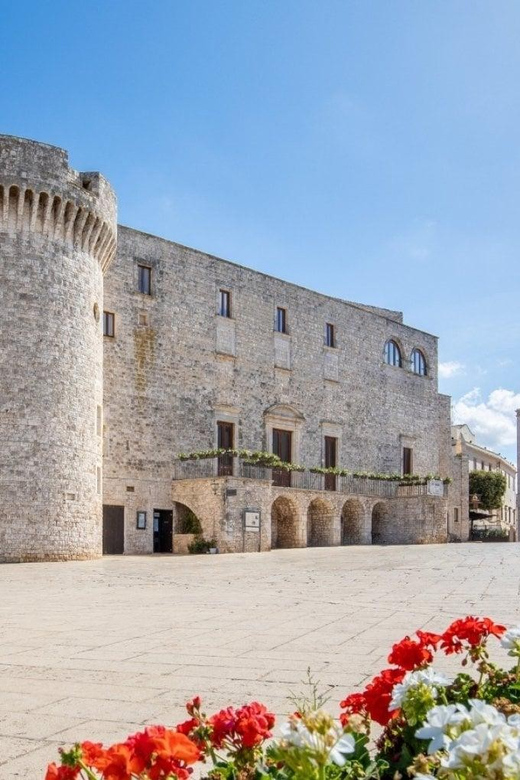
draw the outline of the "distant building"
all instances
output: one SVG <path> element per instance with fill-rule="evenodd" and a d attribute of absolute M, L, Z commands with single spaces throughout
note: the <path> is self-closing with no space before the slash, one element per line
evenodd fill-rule
<path fill-rule="evenodd" d="M 475 436 L 471 430 L 466 424 L 452 426 L 452 447 L 454 456 L 466 456 L 468 463 L 468 474 L 472 471 L 499 471 L 506 477 L 507 483 L 506 490 L 501 508 L 487 512 L 475 506 L 473 511 L 481 516 L 474 520 L 474 527 L 500 527 L 510 529 L 511 535 L 517 538 L 517 470 L 515 465 L 499 454 L 477 443 Z M 471 496 L 470 498 L 470 512 L 471 510 Z"/>

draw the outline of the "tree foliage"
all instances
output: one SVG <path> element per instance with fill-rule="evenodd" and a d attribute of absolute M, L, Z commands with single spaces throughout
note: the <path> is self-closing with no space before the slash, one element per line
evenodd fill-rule
<path fill-rule="evenodd" d="M 470 496 L 477 494 L 480 501 L 480 507 L 484 509 L 490 510 L 499 508 L 502 504 L 502 500 L 505 494 L 507 483 L 505 475 L 497 471 L 477 471 L 470 472 L 469 477 L 469 488 Z"/>

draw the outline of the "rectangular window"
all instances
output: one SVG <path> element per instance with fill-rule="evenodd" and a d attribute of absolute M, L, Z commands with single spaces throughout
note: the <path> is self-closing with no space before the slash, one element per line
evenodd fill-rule
<path fill-rule="evenodd" d="M 337 437 L 324 436 L 324 442 L 325 468 L 336 468 L 337 464 Z M 336 474 L 325 474 L 325 489 L 333 491 L 336 490 Z"/>
<path fill-rule="evenodd" d="M 218 421 L 217 426 L 218 448 L 229 450 L 234 448 L 234 427 L 233 423 Z M 219 456 L 218 459 L 218 476 L 233 476 L 233 455 L 225 453 Z"/>
<path fill-rule="evenodd" d="M 403 475 L 409 474 L 413 474 L 413 452 L 412 448 L 407 447 L 403 447 L 402 460 Z"/>
<path fill-rule="evenodd" d="M 219 310 L 218 312 L 221 317 L 231 318 L 231 294 L 228 290 L 220 289 L 219 292 Z"/>
<path fill-rule="evenodd" d="M 286 309 L 281 307 L 277 307 L 276 312 L 276 331 L 280 333 L 287 333 L 287 316 Z"/>
<path fill-rule="evenodd" d="M 103 311 L 103 335 L 109 337 L 114 337 L 115 333 L 115 317 L 113 312 Z"/>
<path fill-rule="evenodd" d="M 99 436 L 103 435 L 102 434 L 102 409 L 101 405 L 98 405 L 96 411 L 96 434 Z"/>
<path fill-rule="evenodd" d="M 292 459 L 292 435 L 291 431 L 277 429 L 273 429 L 273 441 L 272 452 L 276 455 L 284 462 L 290 463 Z M 291 487 L 291 472 L 281 469 L 273 469 L 272 475 L 273 477 L 273 484 L 277 486 L 287 487 Z"/>
<path fill-rule="evenodd" d="M 330 323 L 326 323 L 325 343 L 327 347 L 333 348 L 336 346 L 335 339 L 335 329 L 334 325 Z"/>
<path fill-rule="evenodd" d="M 151 268 L 146 266 L 138 265 L 138 289 L 141 294 L 151 295 Z"/>
<path fill-rule="evenodd" d="M 459 520 L 459 508 L 454 508 L 454 522 L 456 522 L 456 524 Z"/>

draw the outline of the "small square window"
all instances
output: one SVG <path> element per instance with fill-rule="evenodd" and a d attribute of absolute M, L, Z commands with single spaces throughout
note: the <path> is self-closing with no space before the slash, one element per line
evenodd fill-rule
<path fill-rule="evenodd" d="M 109 337 L 113 338 L 115 335 L 115 316 L 113 312 L 103 311 L 103 335 Z"/>
<path fill-rule="evenodd" d="M 219 308 L 218 312 L 221 317 L 231 318 L 231 295 L 230 291 L 223 289 L 219 289 Z"/>
<path fill-rule="evenodd" d="M 276 312 L 276 331 L 280 333 L 287 333 L 287 313 L 285 308 L 281 307 L 277 307 Z"/>
<path fill-rule="evenodd" d="M 334 325 L 330 323 L 326 323 L 325 342 L 326 346 L 329 347 L 334 348 L 336 345 L 335 333 L 335 329 Z"/>
<path fill-rule="evenodd" d="M 151 268 L 146 266 L 138 265 L 138 289 L 141 294 L 151 295 Z"/>

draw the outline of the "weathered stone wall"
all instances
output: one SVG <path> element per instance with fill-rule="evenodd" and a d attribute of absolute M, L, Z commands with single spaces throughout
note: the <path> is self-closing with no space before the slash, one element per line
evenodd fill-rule
<path fill-rule="evenodd" d="M 109 184 L 98 173 L 79 173 L 69 168 L 66 151 L 18 138 L 0 136 L 0 259 L 2 275 L 0 290 L 0 561 L 45 560 L 94 557 L 101 554 L 102 378 L 102 343 L 103 273 L 112 260 L 116 242 L 116 202 Z"/>
<path fill-rule="evenodd" d="M 450 427 L 437 390 L 437 338 L 403 324 L 399 313 L 359 306 L 310 291 L 179 245 L 126 228 L 120 228 L 117 259 L 108 273 L 105 286 L 105 309 L 115 313 L 115 339 L 105 338 L 105 503 L 127 503 L 126 484 L 134 484 L 133 509 L 169 508 L 164 502 L 172 474 L 172 461 L 177 453 L 216 446 L 216 422 L 221 418 L 235 423 L 236 446 L 254 449 L 271 449 L 271 428 L 286 425 L 293 430 L 294 460 L 309 466 L 323 463 L 324 435 L 336 435 L 339 440 L 338 462 L 346 468 L 389 472 L 401 470 L 402 446 L 413 447 L 415 473 L 439 472 L 443 466 L 442 448 Z M 403 369 L 383 363 L 384 344 L 391 337 L 402 347 Z M 409 357 L 414 346 L 425 352 L 429 376 L 417 376 L 409 370 Z M 150 550 L 151 533 L 131 531 L 126 538 L 128 552 Z M 137 265 L 148 265 L 152 270 L 152 296 L 137 293 Z M 216 315 L 219 288 L 231 290 L 232 320 Z M 273 332 L 276 306 L 286 307 L 289 333 L 285 336 Z M 325 322 L 335 324 L 337 348 L 324 347 Z"/>
<path fill-rule="evenodd" d="M 469 511 L 469 469 L 468 456 L 464 454 L 452 456 L 452 483 L 449 488 L 449 498 L 448 502 L 449 520 L 448 528 L 449 540 L 454 541 L 468 541 L 470 532 Z M 454 510 L 458 509 L 457 514 Z"/>
<path fill-rule="evenodd" d="M 174 481 L 172 490 L 173 500 L 189 507 L 199 518 L 206 539 L 215 539 L 220 552 L 251 552 L 282 548 L 368 544 L 442 543 L 447 541 L 447 499 L 421 495 L 413 495 L 390 498 L 346 495 L 342 493 L 280 488 L 267 481 L 227 477 Z M 245 510 L 258 511 L 261 515 L 260 533 L 245 530 L 243 520 Z"/>

